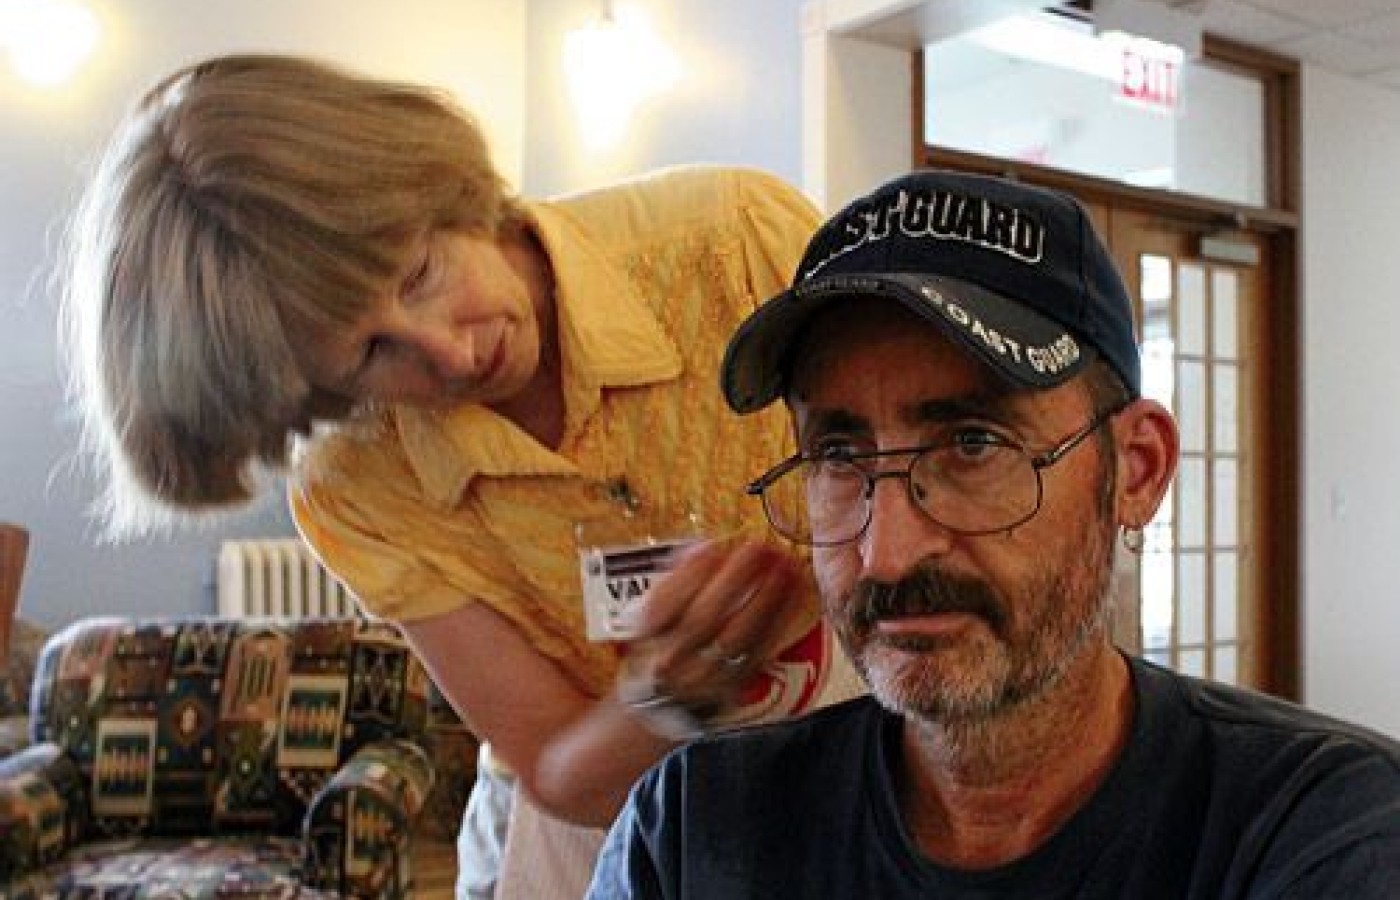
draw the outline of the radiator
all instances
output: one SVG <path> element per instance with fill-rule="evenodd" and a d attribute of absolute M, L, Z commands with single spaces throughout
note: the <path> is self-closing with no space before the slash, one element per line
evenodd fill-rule
<path fill-rule="evenodd" d="M 218 615 L 225 617 L 265 617 L 284 618 L 353 617 L 359 614 L 353 595 L 319 563 L 306 545 L 299 538 L 231 540 L 222 543 L 217 564 L 216 588 Z"/>

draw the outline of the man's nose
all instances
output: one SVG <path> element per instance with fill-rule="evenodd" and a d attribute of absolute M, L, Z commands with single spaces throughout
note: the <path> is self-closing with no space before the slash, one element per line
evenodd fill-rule
<path fill-rule="evenodd" d="M 886 583 L 894 583 L 930 557 L 949 552 L 952 533 L 932 519 L 913 499 L 907 474 L 883 473 L 870 484 L 870 521 L 859 542 L 863 577 Z"/>

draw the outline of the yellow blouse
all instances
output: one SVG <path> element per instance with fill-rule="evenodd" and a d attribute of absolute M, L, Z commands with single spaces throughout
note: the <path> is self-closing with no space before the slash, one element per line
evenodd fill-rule
<path fill-rule="evenodd" d="M 618 664 L 613 647 L 585 640 L 576 525 L 620 517 L 616 486 L 622 483 L 660 530 L 682 530 L 693 514 L 707 534 L 769 534 L 759 501 L 744 495 L 742 485 L 793 451 L 789 425 L 781 406 L 740 419 L 726 408 L 718 391 L 717 371 L 728 337 L 757 304 L 786 287 L 820 217 L 798 191 L 763 172 L 697 166 L 665 170 L 619 186 L 529 205 L 531 219 L 553 266 L 564 372 L 566 430 L 558 452 L 545 447 L 506 419 L 476 404 L 439 412 L 397 406 L 315 441 L 292 489 L 293 515 L 305 538 L 372 615 L 402 621 L 434 616 L 471 602 L 484 603 L 510 620 L 534 646 L 593 695 L 610 687 Z M 807 585 L 805 629 L 820 615 L 814 589 Z"/>

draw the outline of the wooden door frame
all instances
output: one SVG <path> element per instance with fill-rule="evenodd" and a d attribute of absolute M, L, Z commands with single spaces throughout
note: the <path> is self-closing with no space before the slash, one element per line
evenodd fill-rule
<path fill-rule="evenodd" d="M 1260 397 L 1264 425 L 1259 463 L 1261 551 L 1269 561 L 1259 590 L 1265 600 L 1259 634 L 1262 645 L 1260 685 L 1272 694 L 1294 700 L 1301 698 L 1301 397 L 1301 312 L 1299 299 L 1301 79 L 1298 61 L 1207 34 L 1203 40 L 1203 61 L 1260 80 L 1264 99 L 1265 206 L 1248 206 L 1185 193 L 1143 188 L 1116 181 L 1028 163 L 954 150 L 925 143 L 925 68 L 922 48 L 911 52 L 911 157 L 914 167 L 932 166 L 996 175 L 1063 190 L 1091 203 L 1158 214 L 1208 229 L 1235 228 L 1257 232 L 1267 241 L 1274 264 L 1268 276 L 1267 323 L 1262 334 L 1251 335 L 1255 357 L 1263 368 L 1259 378 L 1272 389 Z"/>
<path fill-rule="evenodd" d="M 1272 425 L 1269 406 L 1258 401 L 1270 392 L 1268 360 L 1260 358 L 1260 344 L 1247 339 L 1262 332 L 1254 320 L 1263 314 L 1261 300 L 1271 296 L 1270 275 L 1273 269 L 1269 240 L 1261 233 L 1235 230 L 1228 235 L 1231 242 L 1258 250 L 1258 263 L 1250 265 L 1210 258 L 1200 252 L 1201 229 L 1195 224 L 1160 214 L 1094 204 L 1095 223 L 1105 237 L 1131 297 L 1143 298 L 1141 261 L 1147 254 L 1172 258 L 1174 281 L 1181 265 L 1195 265 L 1204 273 L 1235 272 L 1243 300 L 1239 310 L 1240 355 L 1235 358 L 1241 416 L 1239 442 L 1234 452 L 1223 452 L 1208 438 L 1195 455 L 1201 459 L 1235 458 L 1240 485 L 1249 485 L 1247 516 L 1241 518 L 1237 551 L 1244 554 L 1237 584 L 1240 595 L 1249 601 L 1239 605 L 1239 646 L 1249 650 L 1240 657 L 1238 673 L 1241 684 L 1272 690 L 1269 653 L 1271 618 L 1270 598 L 1277 596 L 1271 575 L 1279 569 L 1273 557 L 1271 500 L 1261 479 L 1271 478 L 1271 455 L 1264 451 Z M 1203 612 L 1210 621 L 1218 610 L 1218 601 L 1208 577 Z M 1210 542 L 1201 558 L 1208 569 L 1216 565 L 1218 547 Z M 1215 364 L 1215 351 L 1209 345 L 1199 348 L 1208 373 Z M 1181 300 L 1177 282 L 1173 286 L 1173 305 Z M 1143 332 L 1142 309 L 1137 309 L 1139 334 Z M 1218 630 L 1218 622 L 1210 629 L 1209 641 Z M 1207 413 L 1206 428 L 1212 427 Z M 1215 289 L 1203 287 L 1208 295 Z M 1177 523 L 1183 519 L 1178 508 Z M 1174 491 L 1178 504 L 1182 496 Z"/>

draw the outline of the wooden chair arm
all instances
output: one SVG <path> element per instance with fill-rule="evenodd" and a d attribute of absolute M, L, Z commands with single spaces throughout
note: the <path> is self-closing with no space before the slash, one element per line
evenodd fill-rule
<path fill-rule="evenodd" d="M 17 611 L 21 583 L 27 556 L 30 535 L 25 528 L 11 523 L 0 522 L 0 667 L 7 663 L 12 625 Z"/>

